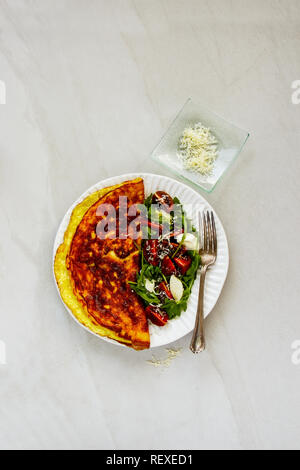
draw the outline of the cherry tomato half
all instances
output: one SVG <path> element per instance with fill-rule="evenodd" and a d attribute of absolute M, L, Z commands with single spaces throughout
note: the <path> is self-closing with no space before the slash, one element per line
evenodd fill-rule
<path fill-rule="evenodd" d="M 152 240 L 146 240 L 144 246 L 143 250 L 144 256 L 147 262 L 153 266 L 157 266 L 159 261 L 158 254 L 158 240 L 154 239 Z"/>
<path fill-rule="evenodd" d="M 188 270 L 190 266 L 192 261 L 190 257 L 187 255 L 183 255 L 181 256 L 175 257 L 174 260 L 180 271 L 183 276 Z"/>
<path fill-rule="evenodd" d="M 163 191 L 158 191 L 152 195 L 152 203 L 155 204 L 159 204 L 164 211 L 169 212 L 172 210 L 174 202 L 173 201 L 172 197 L 167 193 Z"/>
<path fill-rule="evenodd" d="M 171 275 L 176 273 L 176 268 L 173 262 L 169 256 L 165 256 L 162 262 L 161 267 L 163 274 L 167 276 L 171 276 Z"/>
<path fill-rule="evenodd" d="M 163 326 L 167 323 L 169 318 L 167 314 L 162 310 L 158 307 L 157 307 L 150 305 L 146 307 L 146 314 L 152 323 L 158 326 Z"/>
<path fill-rule="evenodd" d="M 159 289 L 167 298 L 172 299 L 173 299 L 172 293 L 171 292 L 166 282 L 161 282 L 158 286 Z"/>

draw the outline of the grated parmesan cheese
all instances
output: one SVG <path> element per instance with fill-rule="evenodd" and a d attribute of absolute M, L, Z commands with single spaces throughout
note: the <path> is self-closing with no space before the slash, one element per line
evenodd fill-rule
<path fill-rule="evenodd" d="M 214 163 L 218 155 L 218 142 L 214 135 L 211 132 L 209 128 L 205 127 L 199 122 L 192 127 L 187 127 L 184 131 L 179 141 L 180 159 L 182 160 L 184 168 L 201 174 L 202 175 L 208 175 L 212 172 Z"/>
<path fill-rule="evenodd" d="M 168 348 L 166 350 L 168 354 L 167 358 L 163 359 L 158 359 L 153 355 L 151 360 L 147 360 L 146 362 L 151 365 L 155 367 L 161 367 L 161 366 L 165 367 L 169 367 L 172 360 L 176 358 L 177 356 L 181 354 L 181 348 L 177 349 Z"/>

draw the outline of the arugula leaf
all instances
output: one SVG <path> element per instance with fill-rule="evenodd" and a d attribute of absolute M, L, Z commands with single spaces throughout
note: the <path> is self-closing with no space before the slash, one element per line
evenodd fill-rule
<path fill-rule="evenodd" d="M 201 260 L 199 253 L 195 252 L 192 261 L 191 265 L 185 276 L 182 277 L 181 280 L 184 286 L 184 293 L 179 303 L 174 300 L 168 299 L 163 303 L 162 309 L 166 311 L 170 319 L 174 318 L 180 315 L 182 311 L 186 311 L 188 303 L 188 300 L 190 296 L 193 285 L 197 275 L 198 268 L 200 264 Z"/>
<path fill-rule="evenodd" d="M 145 199 L 144 204 L 147 207 L 148 211 L 151 207 L 153 194 L 152 193 Z"/>
<path fill-rule="evenodd" d="M 172 256 L 172 258 L 175 258 L 176 255 L 181 248 L 184 242 L 186 237 L 186 233 L 184 233 L 182 238 L 178 246 L 178 247 Z"/>
<path fill-rule="evenodd" d="M 150 292 L 146 289 L 145 284 L 147 279 L 150 280 L 155 280 L 157 283 L 162 281 L 163 275 L 159 267 L 150 265 L 144 261 L 144 263 L 140 272 L 137 277 L 137 283 L 129 282 L 132 289 L 149 304 L 160 304 L 160 300 L 154 292 Z"/>
<path fill-rule="evenodd" d="M 182 205 L 178 197 L 174 197 L 173 199 L 173 203 L 176 205 Z"/>

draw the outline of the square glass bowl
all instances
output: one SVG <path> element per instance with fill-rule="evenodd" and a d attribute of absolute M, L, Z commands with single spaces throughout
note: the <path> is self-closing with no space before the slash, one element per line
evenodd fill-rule
<path fill-rule="evenodd" d="M 248 132 L 237 127 L 214 113 L 205 107 L 195 103 L 190 98 L 185 104 L 168 129 L 152 153 L 150 157 L 178 176 L 186 180 L 203 189 L 207 192 L 211 192 L 231 164 L 238 156 L 246 142 L 249 136 Z M 214 163 L 214 168 L 210 175 L 205 176 L 190 170 L 184 169 L 182 161 L 179 157 L 180 153 L 179 148 L 179 140 L 185 128 L 200 122 L 204 126 L 209 128 L 218 141 L 218 156 Z"/>

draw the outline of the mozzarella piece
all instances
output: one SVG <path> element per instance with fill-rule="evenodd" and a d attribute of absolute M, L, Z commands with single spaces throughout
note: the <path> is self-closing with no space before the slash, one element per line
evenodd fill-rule
<path fill-rule="evenodd" d="M 170 279 L 170 290 L 175 301 L 178 302 L 180 301 L 183 295 L 184 289 L 181 280 L 174 275 L 172 275 Z"/>
<path fill-rule="evenodd" d="M 147 279 L 146 278 L 145 285 L 146 290 L 147 290 L 152 293 L 153 291 L 154 293 L 155 286 L 155 282 L 154 280 L 150 281 L 151 280 Z"/>
<path fill-rule="evenodd" d="M 187 250 L 191 250 L 193 251 L 198 249 L 198 241 L 197 237 L 190 233 L 186 233 L 185 236 L 185 240 L 184 238 L 183 244 Z M 184 234 L 181 234 L 177 236 L 176 239 L 178 243 L 182 243 L 181 242 L 184 236 Z"/>

